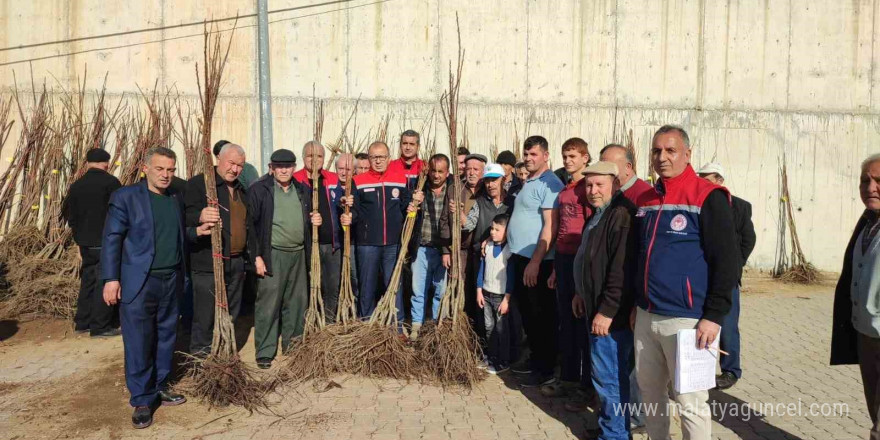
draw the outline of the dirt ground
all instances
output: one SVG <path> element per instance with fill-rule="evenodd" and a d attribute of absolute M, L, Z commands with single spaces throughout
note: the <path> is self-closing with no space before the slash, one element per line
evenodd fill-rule
<path fill-rule="evenodd" d="M 121 438 L 126 437 L 173 438 L 262 438 L 271 437 L 300 438 L 405 438 L 402 434 L 385 433 L 381 422 L 388 408 L 396 409 L 388 418 L 405 427 L 407 422 L 423 429 L 415 438 L 459 438 L 448 433 L 432 437 L 423 425 L 457 423 L 454 417 L 429 418 L 431 402 L 441 401 L 446 412 L 451 411 L 449 401 L 461 402 L 462 411 L 468 411 L 469 402 L 495 402 L 496 389 L 500 389 L 507 406 L 517 408 L 519 398 L 529 404 L 519 391 L 508 396 L 504 382 L 494 377 L 467 395 L 418 384 L 403 384 L 385 381 L 377 382 L 356 378 L 339 378 L 340 387 L 324 392 L 316 392 L 310 388 L 286 391 L 280 396 L 272 397 L 275 401 L 269 413 L 249 415 L 246 411 L 234 408 L 211 409 L 193 400 L 178 407 L 158 409 L 152 428 L 136 431 L 130 427 L 130 410 L 124 378 L 122 338 L 95 340 L 86 335 L 75 334 L 69 322 L 42 319 L 28 321 L 0 320 L 0 438 Z M 813 295 L 832 295 L 836 276 L 828 273 L 822 284 L 808 287 L 780 283 L 759 272 L 749 272 L 744 282 L 743 295 L 782 295 L 807 299 Z M 253 363 L 252 332 L 242 351 L 243 360 Z M 375 428 L 365 433 L 358 429 L 358 422 L 368 419 Z M 596 419 L 588 415 L 583 422 L 586 430 Z M 574 436 L 579 436 L 574 427 L 566 422 Z M 369 414 L 360 414 L 365 408 Z"/>

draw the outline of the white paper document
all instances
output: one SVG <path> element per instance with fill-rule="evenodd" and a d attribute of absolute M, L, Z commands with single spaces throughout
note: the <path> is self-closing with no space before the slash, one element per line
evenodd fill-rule
<path fill-rule="evenodd" d="M 677 344 L 675 378 L 675 392 L 684 393 L 713 389 L 716 385 L 716 367 L 720 354 L 717 350 L 720 338 L 720 331 L 711 345 L 714 349 L 698 349 L 696 343 L 696 329 L 684 329 L 677 332 Z"/>

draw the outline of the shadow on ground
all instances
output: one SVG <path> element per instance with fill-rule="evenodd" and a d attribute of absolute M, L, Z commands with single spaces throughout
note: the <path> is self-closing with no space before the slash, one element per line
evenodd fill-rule
<path fill-rule="evenodd" d="M 571 412 L 565 409 L 564 405 L 568 399 L 567 397 L 547 397 L 541 394 L 540 387 L 522 388 L 520 384 L 523 377 L 508 370 L 498 376 L 509 389 L 518 391 L 543 412 L 565 425 L 573 435 L 579 439 L 591 439 L 596 438 L 598 427 L 597 414 L 590 409 L 580 412 Z M 529 350 L 527 344 L 523 342 L 520 346 L 520 360 L 529 358 Z"/>
<path fill-rule="evenodd" d="M 752 437 L 756 433 L 766 438 L 773 438 L 801 440 L 801 437 L 774 426 L 765 420 L 764 416 L 752 410 L 749 403 L 722 391 L 710 390 L 709 395 L 709 403 L 712 408 L 714 421 L 732 431 L 741 438 Z M 735 406 L 736 410 L 732 410 Z"/>
<path fill-rule="evenodd" d="M 17 320 L 13 320 L 0 320 L 0 341 L 4 341 L 10 338 L 14 335 L 19 332 L 19 323 Z"/>
<path fill-rule="evenodd" d="M 534 405 L 550 416 L 566 426 L 572 434 L 579 439 L 594 439 L 598 428 L 597 415 L 590 410 L 579 412 L 569 412 L 564 407 L 567 397 L 557 397 L 549 398 L 542 395 L 539 388 L 520 388 L 520 377 L 509 370 L 499 376 L 507 387 L 514 390 L 518 390 Z"/>

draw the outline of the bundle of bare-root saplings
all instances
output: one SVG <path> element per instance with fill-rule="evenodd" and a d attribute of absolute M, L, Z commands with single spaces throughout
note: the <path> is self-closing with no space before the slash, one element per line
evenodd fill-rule
<path fill-rule="evenodd" d="M 176 110 L 180 121 L 190 121 L 190 112 L 181 110 L 179 97 L 169 91 L 122 98 L 110 105 L 104 87 L 88 93 L 85 78 L 76 90 L 54 90 L 33 85 L 30 92 L 20 92 L 17 88 L 0 102 L 0 155 L 6 162 L 6 169 L 0 176 L 0 228 L 3 238 L 0 242 L 0 268 L 2 279 L 0 294 L 0 318 L 49 317 L 72 319 L 79 287 L 80 255 L 72 240 L 72 232 L 62 215 L 64 198 L 71 184 L 86 172 L 86 152 L 93 148 L 103 148 L 113 153 L 109 171 L 117 176 L 123 185 L 134 183 L 141 178 L 140 165 L 145 152 L 150 148 L 160 146 L 171 147 L 177 131 L 172 112 Z M 14 128 L 18 128 L 19 136 L 16 143 L 8 142 Z"/>

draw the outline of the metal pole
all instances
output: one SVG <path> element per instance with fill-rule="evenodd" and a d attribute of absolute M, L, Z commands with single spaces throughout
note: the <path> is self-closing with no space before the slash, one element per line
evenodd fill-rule
<path fill-rule="evenodd" d="M 268 165 L 274 148 L 273 141 L 272 112 L 271 101 L 269 36 L 268 27 L 268 0 L 257 0 L 258 8 L 258 61 L 259 95 L 260 101 L 261 163 L 263 172 L 268 172 Z"/>

